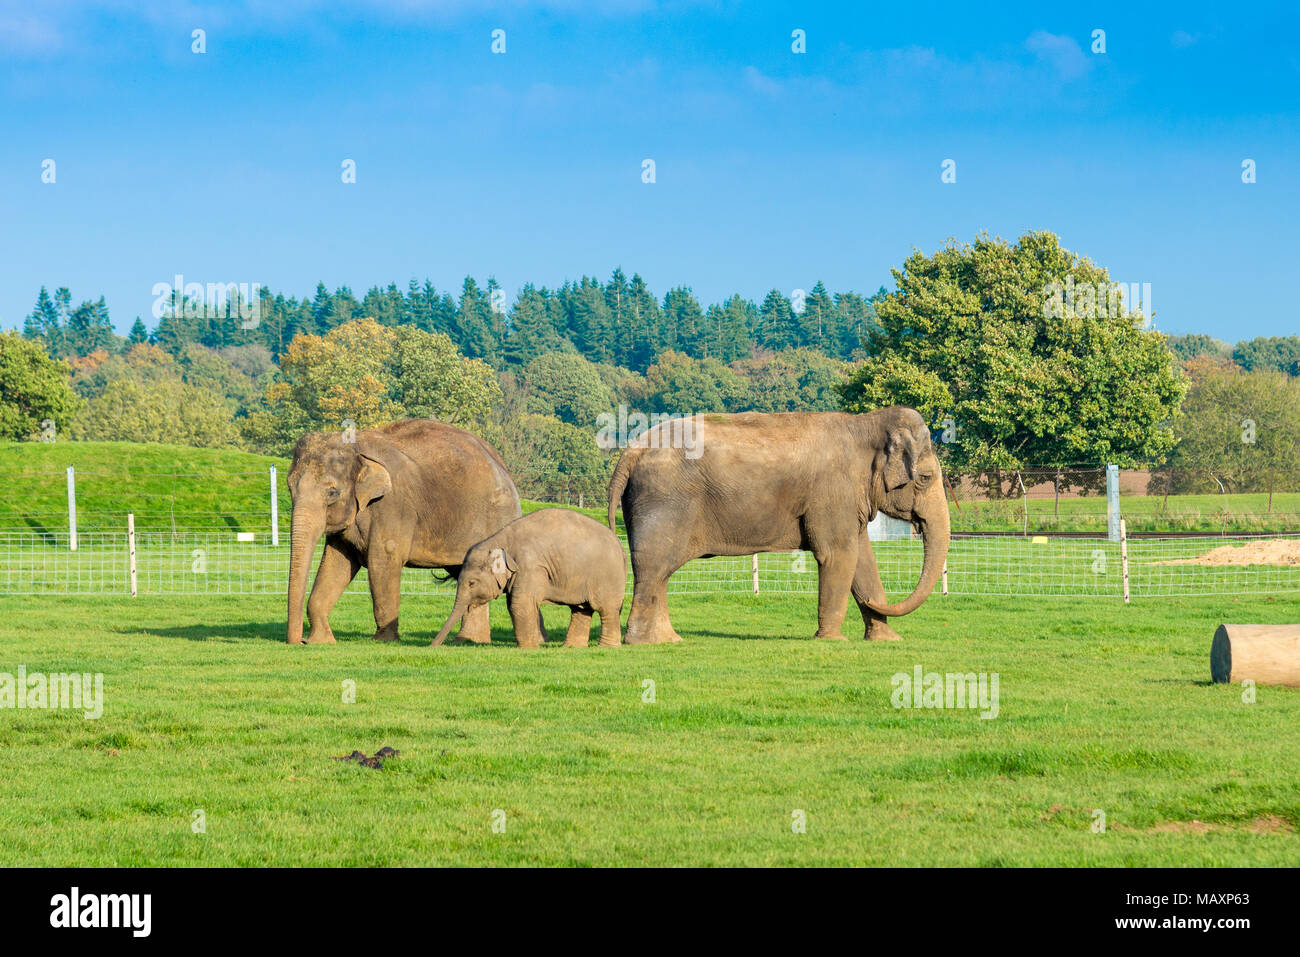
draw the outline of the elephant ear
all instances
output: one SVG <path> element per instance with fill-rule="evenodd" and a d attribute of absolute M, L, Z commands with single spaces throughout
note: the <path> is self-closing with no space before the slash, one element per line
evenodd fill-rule
<path fill-rule="evenodd" d="M 503 591 L 517 568 L 517 563 L 499 547 L 491 550 L 489 554 L 490 569 L 498 585 Z"/>
<path fill-rule="evenodd" d="M 889 431 L 886 443 L 883 481 L 886 490 L 894 490 L 904 485 L 913 478 L 916 455 L 914 436 L 907 430 L 900 428 Z"/>
<path fill-rule="evenodd" d="M 359 467 L 355 483 L 355 493 L 358 511 L 364 509 L 374 501 L 389 493 L 392 489 L 392 478 L 387 468 L 377 460 L 361 455 Z"/>

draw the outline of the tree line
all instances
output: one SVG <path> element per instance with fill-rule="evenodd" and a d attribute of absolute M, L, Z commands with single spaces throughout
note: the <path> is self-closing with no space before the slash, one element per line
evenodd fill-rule
<path fill-rule="evenodd" d="M 640 278 L 617 269 L 606 284 L 589 277 L 552 290 L 526 285 L 508 309 L 499 286 L 466 280 L 457 298 L 426 283 L 372 288 L 359 301 L 346 287 L 301 300 L 260 289 L 253 321 L 237 308 L 220 315 L 181 294 L 173 296 L 153 330 L 138 319 L 127 338 L 115 336 L 102 298 L 73 307 L 68 289 L 41 290 L 21 336 L 5 336 L 0 371 L 14 394 L 39 392 L 61 377 L 66 396 L 0 411 L 5 437 L 30 437 L 49 418 L 61 436 L 243 447 L 282 455 L 303 432 L 426 414 L 462 424 L 501 444 L 513 466 L 525 473 L 546 471 L 568 491 L 599 492 L 611 459 L 594 441 L 598 417 L 622 405 L 645 412 L 860 411 L 897 402 L 926 414 L 949 469 L 986 470 L 997 479 L 1026 466 L 1211 464 L 1241 489 L 1265 470 L 1295 467 L 1295 418 L 1275 406 L 1295 401 L 1300 337 L 1259 337 L 1230 346 L 1204 336 L 1165 337 L 1142 316 L 1044 307 L 1048 287 L 1099 288 L 1109 281 L 1105 269 L 1062 247 L 1054 234 L 1036 231 L 1011 242 L 986 236 L 911 256 L 893 273 L 894 287 L 865 298 L 852 293 L 830 294 L 820 282 L 804 296 L 771 291 L 759 305 L 737 296 L 703 309 L 688 288 L 679 286 L 657 301 Z M 1250 442 L 1232 439 L 1250 424 Z"/>

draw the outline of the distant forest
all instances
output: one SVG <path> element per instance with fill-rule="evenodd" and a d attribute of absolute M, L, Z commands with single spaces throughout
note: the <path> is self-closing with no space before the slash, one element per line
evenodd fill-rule
<path fill-rule="evenodd" d="M 458 296 L 412 279 L 404 291 L 395 284 L 372 288 L 359 300 L 347 286 L 331 292 L 321 282 L 313 297 L 301 299 L 262 289 L 255 324 L 241 319 L 236 308 L 223 309 L 218 317 L 193 299 L 173 302 L 152 330 L 137 316 L 126 343 L 150 342 L 177 356 L 191 343 L 214 349 L 260 344 L 278 358 L 298 333 L 322 335 L 351 320 L 370 316 L 385 326 L 411 325 L 428 332 L 446 333 L 464 356 L 480 359 L 496 369 L 523 364 L 540 355 L 558 351 L 576 352 L 590 360 L 644 372 L 667 350 L 728 363 L 765 351 L 811 348 L 833 358 L 849 360 L 864 358 L 863 342 L 874 323 L 874 303 L 887 293 L 883 286 L 869 298 L 853 292 L 830 293 L 820 281 L 806 291 L 771 291 L 757 304 L 738 295 L 704 308 L 687 286 L 674 287 L 660 301 L 639 277 L 616 269 L 605 284 L 589 276 L 553 289 L 526 284 L 507 309 L 503 292 L 493 278 L 484 286 L 466 277 Z M 98 350 L 119 351 L 123 340 L 116 336 L 103 298 L 73 307 L 66 287 L 51 294 L 43 287 L 23 328 L 26 338 L 42 340 L 51 356 L 65 358 L 88 355 Z"/>

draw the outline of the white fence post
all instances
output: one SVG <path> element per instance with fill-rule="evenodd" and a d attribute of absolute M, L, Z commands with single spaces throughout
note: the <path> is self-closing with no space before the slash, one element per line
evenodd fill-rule
<path fill-rule="evenodd" d="M 131 597 L 137 597 L 137 572 L 135 526 L 133 513 L 128 513 L 128 546 L 130 593 Z"/>
<path fill-rule="evenodd" d="M 1121 518 L 1119 527 L 1122 571 L 1123 599 L 1126 605 L 1130 602 L 1130 594 L 1129 571 L 1127 542 L 1126 529 L 1126 521 Z"/>
<path fill-rule="evenodd" d="M 271 525 L 271 544 L 278 547 L 279 543 L 278 520 L 278 503 L 277 470 L 275 466 L 270 466 L 269 470 L 270 480 L 270 503 Z"/>
<path fill-rule="evenodd" d="M 948 596 L 948 568 L 946 560 L 945 561 L 942 573 L 942 585 L 941 596 Z"/>
<path fill-rule="evenodd" d="M 68 466 L 66 471 L 67 479 L 67 488 L 69 523 L 69 551 L 76 551 L 78 543 L 75 491 L 75 474 L 73 466 Z"/>
<path fill-rule="evenodd" d="M 759 579 L 759 564 L 758 553 L 752 555 L 752 585 L 754 594 L 759 594 L 760 590 Z"/>

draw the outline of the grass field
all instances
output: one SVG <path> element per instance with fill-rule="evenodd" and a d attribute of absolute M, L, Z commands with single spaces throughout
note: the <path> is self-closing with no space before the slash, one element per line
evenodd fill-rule
<path fill-rule="evenodd" d="M 0 710 L 0 865 L 496 864 L 501 865 L 727 864 L 1076 865 L 1294 865 L 1299 861 L 1300 691 L 1260 687 L 1256 703 L 1243 704 L 1241 687 L 1209 684 L 1208 650 L 1219 621 L 1300 621 L 1300 603 L 1292 599 L 1168 599 L 1125 606 L 1110 600 L 934 599 L 898 625 L 902 643 L 813 642 L 814 596 L 677 596 L 673 614 L 686 641 L 680 646 L 517 650 L 502 606 L 494 605 L 491 647 L 426 647 L 450 598 L 407 599 L 401 645 L 377 646 L 367 597 L 350 592 L 334 613 L 337 646 L 291 648 L 283 643 L 283 601 L 275 596 L 0 597 L 0 670 L 104 673 L 104 715 L 96 721 L 70 711 Z M 999 673 L 999 716 L 984 721 L 975 710 L 905 710 L 891 706 L 892 674 L 925 671 Z M 359 749 L 369 754 L 386 744 L 403 752 L 380 771 L 330 759 Z M 560 633 L 565 612 L 548 608 L 552 633 Z M 1094 810 L 1105 811 L 1106 833 L 1093 833 Z M 356 703 L 343 703 L 343 682 L 355 681 Z M 806 815 L 806 834 L 792 832 L 795 811 Z M 194 811 L 203 811 L 207 831 L 192 833 Z M 643 702 L 645 681 L 654 681 L 655 703 Z"/>

